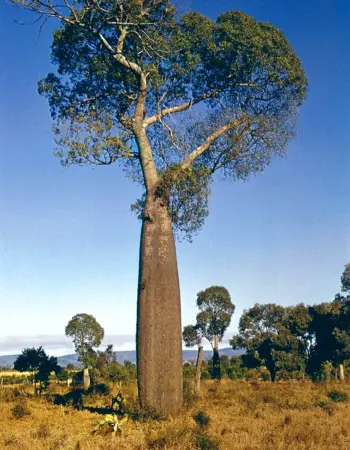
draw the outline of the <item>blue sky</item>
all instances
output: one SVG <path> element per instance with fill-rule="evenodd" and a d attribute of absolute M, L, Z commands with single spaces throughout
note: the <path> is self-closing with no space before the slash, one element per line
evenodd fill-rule
<path fill-rule="evenodd" d="M 50 59 L 51 25 L 44 29 L 38 42 L 38 27 L 15 25 L 14 19 L 30 22 L 35 17 L 4 3 L 0 3 L 0 85 L 1 91 L 0 124 L 0 354 L 17 352 L 25 345 L 46 345 L 49 352 L 59 354 L 66 353 L 70 346 L 63 337 L 65 325 L 74 314 L 84 312 L 94 314 L 118 349 L 133 349 L 136 318 L 136 291 L 140 224 L 129 210 L 130 204 L 139 196 L 139 188 L 126 178 L 119 167 L 74 167 L 64 170 L 52 154 L 53 140 L 47 100 L 37 94 L 37 81 L 51 71 Z M 340 277 L 344 264 L 350 260 L 349 229 L 349 100 L 350 84 L 349 31 L 350 7 L 348 0 L 244 0 L 193 0 L 190 7 L 214 18 L 220 13 L 233 8 L 253 15 L 256 19 L 268 21 L 282 29 L 302 60 L 310 85 L 308 98 L 300 112 L 298 138 L 289 146 L 287 158 L 274 160 L 262 175 L 234 184 L 219 182 L 214 185 L 210 203 L 210 215 L 202 231 L 192 244 L 180 242 L 177 247 L 181 286 L 183 325 L 193 322 L 196 314 L 195 301 L 197 291 L 214 284 L 227 286 L 237 307 L 229 332 L 235 332 L 241 311 L 256 303 L 276 302 L 284 305 L 330 301 L 340 287 Z"/>

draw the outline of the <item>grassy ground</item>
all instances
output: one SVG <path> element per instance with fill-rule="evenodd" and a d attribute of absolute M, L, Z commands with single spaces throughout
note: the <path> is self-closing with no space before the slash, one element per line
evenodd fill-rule
<path fill-rule="evenodd" d="M 31 375 L 31 372 L 20 372 L 13 370 L 8 370 L 4 371 L 0 371 L 0 379 L 1 377 L 12 376 L 16 376 L 20 377 L 27 376 Z"/>
<path fill-rule="evenodd" d="M 171 419 L 161 420 L 138 416 L 126 423 L 120 436 L 91 434 L 93 427 L 102 416 L 86 410 L 78 411 L 68 407 L 55 406 L 43 399 L 29 398 L 14 393 L 11 388 L 0 388 L 0 449 L 43 450 L 59 449 L 84 450 L 172 449 L 231 450 L 307 450 L 350 450 L 350 401 L 346 401 L 346 394 L 350 395 L 350 385 L 331 384 L 327 385 L 320 385 L 309 383 L 252 383 L 224 380 L 219 385 L 209 381 L 203 384 L 203 397 L 195 401 L 187 394 L 187 404 L 179 417 Z M 132 385 L 121 389 L 127 400 L 131 411 L 136 409 L 136 387 Z M 94 396 L 86 399 L 84 405 L 92 407 L 104 407 L 110 402 L 110 398 Z M 23 405 L 27 414 L 21 418 L 13 417 L 13 407 L 18 404 Z M 344 392 L 344 395 L 333 394 L 333 401 L 328 394 L 334 390 Z"/>

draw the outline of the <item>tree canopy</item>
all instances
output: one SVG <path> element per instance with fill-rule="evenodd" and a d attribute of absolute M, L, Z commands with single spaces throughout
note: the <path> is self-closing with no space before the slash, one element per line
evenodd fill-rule
<path fill-rule="evenodd" d="M 38 348 L 25 348 L 22 352 L 17 358 L 14 363 L 14 369 L 18 371 L 23 372 L 29 371 L 34 372 L 34 378 L 35 384 L 38 380 L 42 387 L 41 383 L 44 382 L 45 387 L 48 383 L 50 375 L 53 371 L 56 375 L 61 371 L 61 367 L 58 365 L 57 358 L 53 356 L 49 357 L 41 346 Z"/>
<path fill-rule="evenodd" d="M 104 330 L 94 317 L 91 315 L 82 313 L 76 315 L 70 320 L 65 329 L 65 333 L 67 337 L 72 337 L 76 352 L 79 358 L 79 360 L 83 362 L 85 366 L 91 365 L 91 361 L 96 359 L 97 355 L 93 348 L 99 347 L 104 337 Z"/>
<path fill-rule="evenodd" d="M 254 306 L 243 313 L 239 322 L 239 335 L 235 336 L 231 339 L 230 343 L 234 349 L 241 348 L 246 349 L 246 354 L 242 357 L 248 366 L 256 367 L 262 364 L 269 370 L 272 380 L 274 381 L 279 370 L 294 371 L 305 371 L 307 362 L 308 340 L 308 333 L 311 320 L 309 313 L 308 308 L 301 304 L 294 307 L 285 307 L 274 304 L 255 304 Z"/>
<path fill-rule="evenodd" d="M 123 159 L 132 177 L 145 183 L 145 161 L 138 145 L 140 139 L 135 131 L 135 116 L 142 108 L 142 126 L 147 132 L 161 195 L 167 200 L 174 227 L 188 238 L 201 227 L 208 212 L 208 197 L 213 174 L 221 168 L 223 176 L 234 179 L 244 179 L 251 173 L 262 171 L 274 154 L 283 154 L 295 130 L 295 116 L 297 108 L 305 99 L 307 82 L 299 59 L 281 31 L 269 23 L 256 21 L 253 17 L 238 11 L 230 11 L 222 14 L 214 21 L 196 12 L 190 12 L 180 16 L 169 0 L 116 0 L 109 2 L 79 1 L 56 6 L 49 0 L 10 0 L 15 4 L 40 14 L 43 19 L 53 17 L 59 20 L 60 28 L 55 31 L 52 46 L 52 61 L 57 67 L 57 72 L 48 74 L 39 84 L 39 92 L 48 98 L 53 119 L 57 154 L 64 165 L 79 164 L 108 165 Z M 135 209 L 143 205 L 142 199 L 134 205 Z"/>
<path fill-rule="evenodd" d="M 235 305 L 232 304 L 230 295 L 226 288 L 219 286 L 212 286 L 198 293 L 197 296 L 197 305 L 200 311 L 196 318 L 196 327 L 200 333 L 201 336 L 207 339 L 210 344 L 213 345 L 213 341 L 216 336 L 220 342 L 222 340 L 223 336 L 231 321 L 231 318 L 235 310 Z"/>

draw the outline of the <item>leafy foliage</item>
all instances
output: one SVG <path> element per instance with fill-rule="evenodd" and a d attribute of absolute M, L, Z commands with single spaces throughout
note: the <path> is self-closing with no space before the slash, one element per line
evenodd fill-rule
<path fill-rule="evenodd" d="M 60 373 L 61 369 L 57 362 L 57 358 L 52 356 L 49 358 L 41 346 L 37 349 L 33 348 L 27 348 L 23 350 L 21 355 L 18 356 L 14 363 L 14 369 L 22 372 L 29 371 L 34 372 L 34 382 L 40 382 L 40 388 L 43 389 L 48 386 L 50 376 L 52 372 L 56 374 Z"/>
<path fill-rule="evenodd" d="M 350 263 L 349 263 L 345 265 L 345 268 L 341 278 L 342 290 L 344 292 L 348 292 L 350 295 Z"/>
<path fill-rule="evenodd" d="M 202 336 L 206 338 L 211 344 L 215 336 L 217 336 L 219 341 L 221 341 L 226 330 L 230 324 L 232 315 L 235 310 L 235 305 L 232 304 L 230 296 L 226 288 L 219 286 L 212 286 L 198 293 L 197 296 L 197 305 L 200 311 L 201 312 L 197 315 L 196 326 Z"/>
<path fill-rule="evenodd" d="M 144 150 L 137 122 L 141 114 L 142 126 L 152 150 L 152 158 L 158 177 L 157 183 L 168 206 L 176 230 L 188 240 L 201 228 L 208 213 L 208 198 L 213 174 L 220 169 L 223 176 L 233 179 L 246 179 L 250 174 L 262 171 L 275 155 L 283 154 L 290 139 L 294 136 L 296 110 L 306 97 L 307 82 L 299 59 L 281 31 L 269 23 L 261 22 L 239 11 L 230 11 L 222 14 L 214 21 L 196 12 L 189 12 L 181 17 L 169 0 L 92 2 L 66 2 L 58 7 L 44 0 L 10 0 L 15 4 L 40 14 L 42 18 L 55 17 L 61 25 L 53 34 L 52 61 L 57 67 L 57 73 L 51 73 L 39 82 L 39 92 L 48 99 L 53 119 L 57 155 L 64 165 L 79 164 L 108 165 L 120 160 L 130 169 L 132 178 L 146 184 Z M 142 211 L 144 202 L 140 199 L 135 206 Z"/>
<path fill-rule="evenodd" d="M 95 363 L 97 355 L 93 347 L 98 347 L 101 343 L 104 336 L 104 330 L 92 315 L 82 313 L 74 316 L 69 322 L 65 329 L 66 337 L 73 337 L 73 342 L 75 346 L 75 350 L 79 357 L 79 360 L 83 362 L 85 366 L 87 366 Z"/>
<path fill-rule="evenodd" d="M 245 348 L 247 353 L 242 359 L 251 367 L 256 367 L 260 365 L 265 365 L 269 371 L 273 381 L 275 380 L 277 372 L 282 370 L 291 371 L 305 371 L 307 360 L 307 335 L 311 319 L 307 308 L 302 304 L 295 307 L 289 307 L 285 308 L 274 304 L 269 304 L 263 305 L 255 304 L 255 306 L 244 312 L 239 323 L 239 335 L 233 337 L 230 342 L 233 348 Z"/>
<path fill-rule="evenodd" d="M 192 325 L 189 325 L 184 327 L 183 334 L 182 333 L 184 344 L 185 342 L 186 347 L 193 347 L 196 345 L 200 345 L 201 341 L 201 337 L 196 327 Z"/>

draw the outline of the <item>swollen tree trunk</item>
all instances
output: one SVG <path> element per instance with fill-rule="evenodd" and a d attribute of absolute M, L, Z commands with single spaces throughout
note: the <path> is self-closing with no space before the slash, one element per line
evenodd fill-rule
<path fill-rule="evenodd" d="M 199 345 L 198 350 L 196 368 L 195 380 L 194 387 L 194 392 L 196 396 L 199 396 L 200 394 L 200 385 L 201 373 L 201 369 L 203 357 L 203 347 Z"/>
<path fill-rule="evenodd" d="M 176 253 L 172 225 L 166 205 L 152 193 L 148 191 L 142 226 L 140 252 L 138 295 L 137 326 L 137 359 L 139 399 L 141 407 L 154 410 L 160 414 L 178 414 L 182 404 L 182 347 L 180 295 Z"/>
<path fill-rule="evenodd" d="M 220 363 L 220 359 L 218 347 L 218 336 L 215 336 L 214 338 L 213 351 L 213 369 L 212 378 L 215 379 L 220 379 L 221 377 Z"/>
<path fill-rule="evenodd" d="M 90 385 L 90 381 L 89 370 L 88 368 L 84 368 L 83 376 L 83 380 L 84 390 L 89 389 Z"/>
<path fill-rule="evenodd" d="M 339 364 L 339 380 L 340 382 L 344 382 L 345 378 L 344 375 L 344 366 L 343 364 Z"/>

